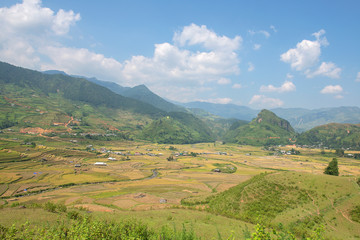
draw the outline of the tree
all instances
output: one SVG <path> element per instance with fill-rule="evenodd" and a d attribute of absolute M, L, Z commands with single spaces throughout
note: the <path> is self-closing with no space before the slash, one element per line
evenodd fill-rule
<path fill-rule="evenodd" d="M 326 168 L 324 172 L 324 174 L 332 175 L 337 176 L 339 175 L 338 162 L 336 158 L 333 158 L 332 160 Z"/>
<path fill-rule="evenodd" d="M 343 157 L 344 155 L 344 150 L 342 149 L 336 149 L 335 152 L 336 155 L 340 157 Z"/>
<path fill-rule="evenodd" d="M 169 161 L 176 161 L 176 159 L 172 156 L 174 155 L 170 155 L 167 159 Z"/>

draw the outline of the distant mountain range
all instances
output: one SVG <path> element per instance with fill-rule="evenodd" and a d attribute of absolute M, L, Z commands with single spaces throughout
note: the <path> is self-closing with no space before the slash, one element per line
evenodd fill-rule
<path fill-rule="evenodd" d="M 241 106 L 233 104 L 219 104 L 204 102 L 197 102 L 181 103 L 175 104 L 162 98 L 151 91 L 144 85 L 136 86 L 132 88 L 128 87 L 124 87 L 112 82 L 102 81 L 95 78 L 86 78 L 88 80 L 101 86 L 103 86 L 120 95 L 141 101 L 145 103 L 150 104 L 161 110 L 168 112 L 190 112 L 205 120 L 204 116 L 208 115 L 198 109 L 200 109 L 213 115 L 219 116 L 222 119 L 236 119 L 250 121 L 255 118 L 260 111 L 245 106 Z M 314 127 L 330 123 L 348 123 L 355 124 L 360 123 L 360 107 L 336 107 L 332 108 L 311 109 L 297 108 L 281 108 L 269 109 L 278 116 L 287 120 L 297 132 L 303 132 L 309 130 Z M 51 70 L 43 73 L 52 74 L 67 74 L 61 71 Z M 75 77 L 85 78 L 86 77 L 76 76 Z M 225 126 L 229 126 L 227 122 Z M 218 131 L 223 132 L 223 130 Z"/>
<path fill-rule="evenodd" d="M 280 109 L 282 108 L 275 109 L 271 109 L 274 113 L 283 118 L 287 119 L 295 129 L 299 132 L 303 132 L 318 126 L 331 123 L 345 123 L 356 124 L 360 123 L 360 107 L 335 107 L 333 108 L 324 108 L 311 110 L 298 108 Z"/>
<path fill-rule="evenodd" d="M 348 123 L 355 124 L 360 123 L 360 107 L 336 107 L 332 108 L 324 108 L 311 110 L 302 108 L 283 108 L 269 109 L 278 116 L 287 120 L 288 120 L 297 132 L 303 132 L 309 130 L 314 127 L 330 123 Z M 182 104 L 184 106 L 188 108 L 199 108 L 224 118 L 234 118 L 249 121 L 256 117 L 260 110 L 255 110 L 244 106 L 240 106 L 232 104 L 217 104 L 205 102 L 191 102 Z"/>
<path fill-rule="evenodd" d="M 86 136 L 92 139 L 100 139 L 110 140 L 114 138 L 131 140 L 142 139 L 154 142 L 175 144 L 204 142 L 218 140 L 240 144 L 259 145 L 272 145 L 293 143 L 309 145 L 360 149 L 360 124 L 349 124 L 360 122 L 360 109 L 356 107 L 342 107 L 311 110 L 299 108 L 287 109 L 278 108 L 271 111 L 265 109 L 261 111 L 231 104 L 218 104 L 198 102 L 188 103 L 181 106 L 168 102 L 150 91 L 144 84 L 132 88 L 124 87 L 114 83 L 100 81 L 94 78 L 90 80 L 79 76 L 70 76 L 63 72 L 57 71 L 47 71 L 46 74 L 0 62 L 0 128 L 5 129 L 10 127 L 20 132 L 36 131 L 51 136 L 55 136 L 66 134 L 70 137 L 77 136 Z M 298 135 L 292 127 L 292 124 L 302 131 L 313 126 L 318 126 Z"/>
<path fill-rule="evenodd" d="M 197 108 L 202 109 L 206 111 L 224 118 L 235 118 L 241 120 L 251 121 L 252 119 L 256 117 L 259 112 L 259 110 L 255 110 L 244 106 L 241 106 L 233 104 L 219 104 L 204 102 L 188 102 L 190 103 L 185 103 L 181 104 L 185 107 L 190 108 Z"/>

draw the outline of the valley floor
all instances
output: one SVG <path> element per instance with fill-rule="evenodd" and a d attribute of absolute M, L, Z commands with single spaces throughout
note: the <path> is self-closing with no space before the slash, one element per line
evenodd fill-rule
<path fill-rule="evenodd" d="M 144 142 L 75 140 L 55 137 L 32 137 L 27 134 L 13 135 L 2 135 L 0 141 L 0 196 L 1 212 L 0 224 L 8 227 L 15 223 L 19 225 L 28 220 L 32 224 L 55 224 L 58 220 L 67 217 L 59 211 L 51 212 L 44 210 L 44 205 L 48 202 L 65 205 L 68 210 L 77 211 L 97 218 L 118 221 L 131 218 L 140 219 L 154 229 L 158 229 L 165 225 L 181 229 L 183 224 L 189 229 L 193 228 L 196 235 L 209 239 L 227 238 L 233 233 L 234 239 L 243 239 L 252 231 L 256 222 L 244 219 L 243 214 L 233 218 L 212 209 L 207 200 L 241 183 L 247 183 L 250 178 L 266 172 L 266 181 L 303 190 L 309 200 L 278 213 L 269 223 L 273 227 L 281 223 L 290 229 L 292 223 L 306 224 L 305 219 L 309 218 L 309 224 L 317 217 L 321 218 L 320 224 L 325 227 L 325 237 L 339 239 L 360 237 L 360 224 L 351 219 L 350 212 L 360 202 L 359 187 L 355 181 L 360 175 L 360 161 L 353 158 L 338 158 L 340 177 L 323 175 L 324 170 L 330 160 L 335 157 L 334 151 L 327 150 L 321 153 L 319 149 L 298 149 L 299 155 L 282 154 L 291 150 L 293 146 L 278 147 L 276 151 L 270 151 L 257 147 L 223 144 L 219 142 L 187 145 L 178 145 L 152 144 Z M 243 204 L 252 203 L 249 197 Z"/>

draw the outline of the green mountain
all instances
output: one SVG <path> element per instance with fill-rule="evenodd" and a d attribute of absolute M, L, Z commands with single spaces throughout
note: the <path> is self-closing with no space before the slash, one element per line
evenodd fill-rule
<path fill-rule="evenodd" d="M 114 92 L 123 96 L 138 100 L 148 104 L 154 105 L 153 106 L 167 112 L 186 112 L 185 108 L 182 107 L 169 102 L 165 100 L 148 89 L 145 85 L 139 85 L 132 88 L 130 87 L 123 87 L 117 84 L 112 82 L 102 81 L 95 78 L 87 78 L 88 80 L 101 86 L 103 86 Z"/>
<path fill-rule="evenodd" d="M 132 111 L 138 113 L 153 115 L 154 116 L 163 114 L 163 112 L 149 104 L 144 103 L 136 100 L 124 97 L 117 94 L 104 87 L 98 85 L 88 81 L 86 79 L 76 78 L 61 74 L 55 74 L 51 75 L 19 67 L 17 67 L 0 61 L 0 84 L 10 84 L 25 88 L 29 88 L 38 91 L 47 95 L 53 93 L 57 93 L 62 95 L 66 99 L 77 101 L 85 102 L 94 106 L 103 106 L 113 108 L 118 108 Z"/>
<path fill-rule="evenodd" d="M 81 77 L 84 78 L 91 82 L 95 83 L 99 85 L 107 88 L 112 91 L 116 93 L 124 96 L 123 93 L 128 90 L 132 88 L 128 87 L 126 87 L 120 86 L 120 85 L 113 82 L 103 81 L 99 80 L 96 78 L 89 78 Z"/>
<path fill-rule="evenodd" d="M 73 76 L 71 77 L 83 78 L 98 85 L 105 87 L 110 90 L 120 95 L 140 101 L 149 104 L 153 105 L 155 107 L 167 112 L 175 112 L 177 111 L 184 112 L 187 110 L 182 107 L 169 102 L 160 97 L 147 88 L 145 85 L 139 85 L 132 88 L 130 87 L 124 87 L 117 84 L 113 82 L 99 80 L 96 78 L 91 78 L 80 76 Z M 51 74 L 60 74 L 68 76 L 65 72 L 61 71 L 53 70 L 49 70 L 42 73 Z"/>
<path fill-rule="evenodd" d="M 249 123 L 245 125 L 239 124 L 237 121 L 234 126 L 230 128 L 224 137 L 224 141 L 242 144 L 256 145 L 279 144 L 288 144 L 290 138 L 293 138 L 296 134 L 294 130 L 291 126 L 289 122 L 283 119 L 278 117 L 272 112 L 264 109 L 258 115 L 258 116 Z"/>
<path fill-rule="evenodd" d="M 127 97 L 139 100 L 140 101 L 150 104 L 158 108 L 167 112 L 186 112 L 186 109 L 182 107 L 169 102 L 160 97 L 151 91 L 144 85 L 140 85 L 132 88 L 127 89 L 121 93 L 120 94 Z"/>
<path fill-rule="evenodd" d="M 143 130 L 141 136 L 143 139 L 158 143 L 181 144 L 186 144 L 200 142 L 207 142 L 214 141 L 215 137 L 209 127 L 202 121 L 191 114 L 178 112 L 171 112 L 167 116 L 157 120 L 146 126 Z"/>
<path fill-rule="evenodd" d="M 279 108 L 271 110 L 279 116 L 288 120 L 295 129 L 299 132 L 303 132 L 312 129 L 312 128 L 330 123 L 347 123 L 356 124 L 360 123 L 360 108 L 356 107 L 337 107 L 333 108 L 326 108 L 310 110 L 306 109 L 296 108 L 283 109 Z"/>
<path fill-rule="evenodd" d="M 0 104 L 0 125 L 1 129 L 11 127 L 16 131 L 23 133 L 33 133 L 42 135 L 68 137 L 86 137 L 92 139 L 111 139 L 115 138 L 134 139 L 138 138 L 165 143 L 189 143 L 209 141 L 214 141 L 214 135 L 204 122 L 188 113 L 180 112 L 167 113 L 149 104 L 130 98 L 119 95 L 106 88 L 81 78 L 77 78 L 55 72 L 50 74 L 45 74 L 35 71 L 13 66 L 9 64 L 0 62 L 0 89 L 1 93 Z M 157 123 L 167 117 L 171 118 L 172 124 L 158 127 Z M 139 87 L 146 91 L 146 87 Z"/>
<path fill-rule="evenodd" d="M 223 118 L 219 116 L 210 113 L 202 109 L 196 108 L 188 108 L 187 110 L 192 114 L 194 115 L 206 123 L 218 139 L 221 140 L 222 138 L 229 129 L 230 127 L 234 125 L 235 122 L 246 124 L 249 122 L 247 121 L 239 120 L 232 118 Z"/>
<path fill-rule="evenodd" d="M 181 104 L 184 106 L 188 108 L 197 108 L 202 109 L 212 114 L 217 115 L 224 118 L 234 118 L 248 121 L 252 120 L 256 116 L 259 111 L 244 106 L 240 106 L 233 104 L 219 104 L 204 102 L 189 102 L 191 103 L 187 103 Z"/>
<path fill-rule="evenodd" d="M 360 124 L 346 124 L 332 123 L 316 127 L 310 130 L 303 133 L 299 136 L 297 140 L 297 144 L 306 145 L 313 145 L 334 148 L 345 148 L 360 149 Z"/>

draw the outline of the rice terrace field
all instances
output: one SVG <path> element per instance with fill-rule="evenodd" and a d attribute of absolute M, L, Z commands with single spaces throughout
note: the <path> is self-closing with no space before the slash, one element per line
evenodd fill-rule
<path fill-rule="evenodd" d="M 360 202 L 359 187 L 357 180 L 360 175 L 360 162 L 355 158 L 338 157 L 340 176 L 331 176 L 322 174 L 330 160 L 335 157 L 334 150 L 295 148 L 301 153 L 296 155 L 286 154 L 295 146 L 284 146 L 269 150 L 263 148 L 215 142 L 184 145 L 152 144 L 145 142 L 73 140 L 55 137 L 42 137 L 30 138 L 23 134 L 2 134 L 0 145 L 0 182 L 1 226 L 10 227 L 14 224 L 19 227 L 28 222 L 30 228 L 56 224 L 59 220 L 71 225 L 71 214 L 109 221 L 123 221 L 131 219 L 142 222 L 155 231 L 160 231 L 164 226 L 179 232 L 186 230 L 203 239 L 243 239 L 250 238 L 259 223 L 267 227 L 280 230 L 285 232 L 290 231 L 298 238 L 315 236 L 316 229 L 322 227 L 321 234 L 327 239 L 353 239 L 360 238 L 360 225 L 353 213 Z"/>

